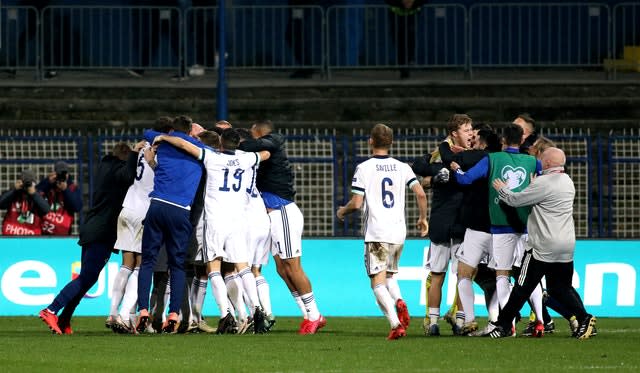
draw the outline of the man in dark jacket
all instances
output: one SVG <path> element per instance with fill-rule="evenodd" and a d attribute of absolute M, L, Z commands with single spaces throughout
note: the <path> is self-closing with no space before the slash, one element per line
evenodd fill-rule
<path fill-rule="evenodd" d="M 71 318 L 75 309 L 86 292 L 97 282 L 100 272 L 107 263 L 116 240 L 117 227 L 117 220 L 125 195 L 135 176 L 138 152 L 144 145 L 144 141 L 137 144 L 133 151 L 126 143 L 118 143 L 110 155 L 106 155 L 101 161 L 95 174 L 96 186 L 92 196 L 92 207 L 89 211 L 85 222 L 80 229 L 79 244 L 82 248 L 81 261 L 81 270 L 79 276 L 67 284 L 48 307 L 39 312 L 39 316 L 55 334 L 72 334 L 70 323 Z M 57 316 L 58 311 L 64 308 L 61 315 Z"/>

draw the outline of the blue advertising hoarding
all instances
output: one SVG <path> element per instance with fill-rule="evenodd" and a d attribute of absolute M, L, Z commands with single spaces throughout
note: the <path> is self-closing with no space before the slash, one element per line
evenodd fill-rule
<path fill-rule="evenodd" d="M 2 255 L 0 261 L 0 315 L 34 315 L 52 301 L 57 292 L 80 271 L 80 249 L 75 238 L 1 238 Z M 589 312 L 600 317 L 640 317 L 639 294 L 637 273 L 640 269 L 640 241 L 626 241 L 584 240 L 577 243 L 573 283 L 581 296 Z M 381 316 L 365 273 L 363 258 L 363 243 L 361 239 L 308 239 L 303 242 L 303 266 L 311 282 L 321 312 L 327 316 Z M 414 316 L 425 315 L 425 280 L 427 273 L 424 267 L 428 240 L 407 240 L 400 263 L 399 283 L 410 312 Z M 121 257 L 113 254 L 97 283 L 88 293 L 75 314 L 102 316 L 108 314 L 112 284 L 119 269 Z M 264 275 L 270 285 L 274 313 L 278 316 L 299 316 L 300 312 L 286 287 L 275 271 L 275 266 L 272 260 L 264 270 Z M 447 276 L 443 290 L 442 314 L 453 300 L 456 280 L 454 276 Z M 205 300 L 204 315 L 217 315 L 218 311 L 209 286 Z M 476 285 L 476 315 L 485 316 L 484 296 Z"/>

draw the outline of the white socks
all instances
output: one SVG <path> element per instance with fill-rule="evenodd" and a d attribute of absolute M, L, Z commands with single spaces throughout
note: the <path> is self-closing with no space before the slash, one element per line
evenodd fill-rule
<path fill-rule="evenodd" d="M 227 288 L 223 279 L 220 272 L 217 271 L 209 273 L 208 277 L 212 287 L 214 297 L 220 311 L 220 317 L 222 318 L 226 316 L 229 312 L 229 306 Z"/>
<path fill-rule="evenodd" d="M 532 293 L 529 299 L 531 303 L 536 316 L 536 320 L 543 321 L 542 310 L 543 304 L 543 293 L 542 288 L 540 284 L 538 284 Z"/>
<path fill-rule="evenodd" d="M 307 311 L 306 310 L 305 305 L 297 291 L 292 291 L 291 294 L 302 313 L 304 319 L 308 319 Z"/>
<path fill-rule="evenodd" d="M 440 314 L 440 309 L 438 306 L 437 308 L 433 307 L 428 307 L 430 325 L 437 324 Z"/>
<path fill-rule="evenodd" d="M 395 309 L 395 304 L 393 299 L 390 293 L 388 288 L 383 284 L 378 284 L 372 289 L 374 293 L 377 303 L 381 309 L 383 313 L 387 318 L 390 324 L 391 328 L 396 328 L 400 323 L 397 313 Z"/>
<path fill-rule="evenodd" d="M 194 277 L 192 283 L 191 287 L 190 296 L 191 310 L 192 314 L 191 320 L 199 323 L 202 319 L 202 310 L 204 301 L 206 294 L 207 284 L 208 284 L 206 280 L 202 280 L 198 277 Z"/>
<path fill-rule="evenodd" d="M 139 267 L 136 267 L 131 274 L 128 279 L 124 295 L 122 301 L 120 311 L 121 318 L 126 321 L 130 319 L 130 314 L 136 314 L 137 295 L 138 277 L 139 271 Z"/>
<path fill-rule="evenodd" d="M 268 284 L 263 276 L 259 276 L 255 277 L 256 281 L 256 286 L 259 299 L 261 305 L 263 309 L 267 315 L 272 315 L 272 308 L 270 298 L 270 289 Z"/>
<path fill-rule="evenodd" d="M 386 278 L 386 285 L 390 295 L 394 302 L 398 302 L 396 301 L 403 298 L 402 297 L 400 289 L 398 283 L 394 276 L 391 276 Z"/>
<path fill-rule="evenodd" d="M 509 298 L 511 290 L 510 282 L 508 276 L 500 275 L 496 277 L 496 292 L 500 308 L 504 308 Z"/>
<path fill-rule="evenodd" d="M 246 267 L 239 272 L 238 275 L 242 281 L 243 286 L 245 293 L 249 299 L 251 311 L 252 314 L 254 309 L 260 306 L 260 301 L 259 301 L 255 277 L 251 271 L 250 267 Z"/>
<path fill-rule="evenodd" d="M 314 292 L 309 292 L 311 293 L 304 294 L 300 297 L 304 305 L 307 316 L 310 321 L 315 321 L 319 319 L 320 315 L 313 293 Z"/>
<path fill-rule="evenodd" d="M 225 276 L 224 280 L 228 294 L 228 296 L 232 304 L 234 309 L 238 312 L 238 318 L 241 320 L 245 320 L 248 316 L 242 295 L 242 288 L 238 286 L 237 275 L 232 273 Z"/>
<path fill-rule="evenodd" d="M 474 308 L 474 294 L 471 279 L 466 277 L 464 277 L 459 279 L 458 284 L 458 292 L 459 298 L 462 304 L 465 315 L 465 322 L 469 322 L 474 321 L 475 317 Z"/>
<path fill-rule="evenodd" d="M 114 280 L 113 285 L 111 296 L 111 302 L 110 315 L 114 316 L 118 314 L 118 309 L 122 300 L 126 285 L 127 285 L 128 279 L 133 270 L 123 265 L 119 268 L 119 271 Z"/>

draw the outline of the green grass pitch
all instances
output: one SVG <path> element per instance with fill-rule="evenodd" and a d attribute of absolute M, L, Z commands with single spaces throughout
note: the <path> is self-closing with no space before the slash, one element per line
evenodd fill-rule
<path fill-rule="evenodd" d="M 447 323 L 441 322 L 442 337 L 425 337 L 422 332 L 422 318 L 413 318 L 406 338 L 387 342 L 388 324 L 384 318 L 350 318 L 328 317 L 328 325 L 316 335 L 300 336 L 296 334 L 300 319 L 278 318 L 273 331 L 267 335 L 211 335 L 199 334 L 165 335 L 118 335 L 103 327 L 104 318 L 80 317 L 74 319 L 74 336 L 53 336 L 42 322 L 35 317 L 0 317 L 0 367 L 3 372 L 147 371 L 152 372 L 365 372 L 498 372 L 531 371 L 561 372 L 570 371 L 640 371 L 640 319 L 598 318 L 598 336 L 582 342 L 569 337 L 568 323 L 556 317 L 557 332 L 538 339 L 523 337 L 494 340 L 477 337 L 453 337 Z M 522 321 L 518 326 L 518 332 L 524 328 Z"/>

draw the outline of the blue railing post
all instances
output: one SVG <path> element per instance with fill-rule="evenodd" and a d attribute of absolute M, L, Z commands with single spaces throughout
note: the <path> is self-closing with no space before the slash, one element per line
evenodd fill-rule
<path fill-rule="evenodd" d="M 225 59 L 226 51 L 225 38 L 226 40 L 226 26 L 225 22 L 226 14 L 226 0 L 219 1 L 218 14 L 218 25 L 219 29 L 218 36 L 218 71 L 217 94 L 217 120 L 228 119 L 227 92 L 227 87 L 225 73 L 226 63 Z"/>

